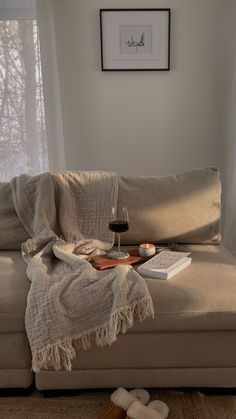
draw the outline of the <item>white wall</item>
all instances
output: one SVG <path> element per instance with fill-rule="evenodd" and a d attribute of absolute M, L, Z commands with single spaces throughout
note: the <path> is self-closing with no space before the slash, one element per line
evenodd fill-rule
<path fill-rule="evenodd" d="M 221 160 L 222 117 L 220 100 L 222 91 L 222 64 L 220 45 L 226 0 L 169 0 L 163 1 L 143 0 L 54 0 L 55 23 L 64 130 L 66 161 L 66 168 L 83 170 L 94 169 L 116 170 L 119 174 L 148 175 L 173 173 L 210 165 L 220 166 Z M 100 64 L 99 8 L 123 8 L 133 7 L 172 7 L 171 46 L 171 72 L 101 72 Z"/>
<path fill-rule="evenodd" d="M 228 0 L 227 17 L 227 26 L 225 23 L 225 28 L 224 35 L 222 39 L 224 44 L 224 53 L 222 62 L 224 63 L 224 85 L 222 98 L 223 132 L 222 151 L 223 165 L 222 169 L 223 203 L 223 212 L 224 216 L 222 225 L 224 234 L 224 242 L 231 251 L 236 255 L 236 169 L 236 4 L 235 0 Z"/>

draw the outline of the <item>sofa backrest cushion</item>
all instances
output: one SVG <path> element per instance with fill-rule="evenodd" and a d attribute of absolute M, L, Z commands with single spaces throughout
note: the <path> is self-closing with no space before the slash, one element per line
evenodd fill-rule
<path fill-rule="evenodd" d="M 129 210 L 130 228 L 128 232 L 121 235 L 122 244 L 137 244 L 146 242 L 163 243 L 219 243 L 221 238 L 220 231 L 220 215 L 221 211 L 220 200 L 221 194 L 220 175 L 218 169 L 210 167 L 206 169 L 201 169 L 178 175 L 158 177 L 119 176 L 119 187 L 118 206 L 127 205 Z M 20 249 L 22 243 L 30 237 L 18 218 L 14 207 L 11 190 L 9 183 L 0 183 L 0 249 Z"/>
<path fill-rule="evenodd" d="M 145 177 L 123 176 L 119 177 L 119 187 L 118 206 L 127 205 L 129 210 L 130 228 L 127 233 L 122 233 L 121 238 L 122 244 L 137 244 L 146 242 L 161 243 L 219 243 L 221 238 L 220 231 L 221 199 L 221 192 L 220 175 L 218 169 L 213 167 L 196 170 L 179 175 L 175 175 L 159 177 Z"/>
<path fill-rule="evenodd" d="M 19 220 L 15 211 L 12 196 L 11 190 L 10 183 L 0 183 L 0 249 L 8 249 L 17 250 L 21 248 L 21 243 L 25 241 L 30 237 Z"/>

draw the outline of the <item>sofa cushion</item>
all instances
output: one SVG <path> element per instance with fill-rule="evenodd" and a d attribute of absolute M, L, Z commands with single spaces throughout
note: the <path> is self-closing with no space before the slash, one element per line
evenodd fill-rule
<path fill-rule="evenodd" d="M 165 243 L 177 242 L 178 243 L 218 243 L 220 239 L 219 225 L 221 212 L 220 208 L 221 188 L 219 171 L 215 168 L 210 167 L 205 169 L 194 170 L 190 172 L 175 176 L 155 177 L 143 177 L 123 176 L 119 177 L 119 188 L 118 207 L 124 205 L 128 206 L 130 222 L 130 228 L 128 232 L 121 235 L 122 244 L 136 244 L 144 242 Z"/>
<path fill-rule="evenodd" d="M 31 353 L 26 333 L 24 332 L 4 333 L 0 332 L 0 375 L 2 374 L 2 370 L 7 369 L 31 369 Z"/>
<path fill-rule="evenodd" d="M 236 260 L 223 246 L 207 245 L 182 245 L 181 249 L 192 252 L 192 264 L 169 280 L 161 280 L 153 278 L 145 278 L 154 303 L 155 313 L 155 319 L 147 319 L 142 323 L 136 322 L 128 333 L 136 333 L 180 331 L 236 330 Z M 0 332 L 15 332 L 25 330 L 24 318 L 27 296 L 30 286 L 30 282 L 25 275 L 26 265 L 18 251 L 0 251 Z"/>
<path fill-rule="evenodd" d="M 218 243 L 220 239 L 219 225 L 220 215 L 220 195 L 221 191 L 219 171 L 215 168 L 209 168 L 192 171 L 178 176 L 152 177 L 141 177 L 123 176 L 119 177 L 119 187 L 118 206 L 128 205 L 130 220 L 130 231 L 121 235 L 123 244 L 136 244 L 148 241 L 162 243 L 176 242 L 183 243 L 200 243 L 207 242 Z M 14 207 L 11 190 L 9 183 L 0 183 L 0 249 L 20 249 L 21 243 L 27 240 L 29 236 L 18 218 Z"/>
<path fill-rule="evenodd" d="M 236 259 L 221 245 L 181 245 L 180 249 L 191 252 L 192 264 L 168 280 L 162 280 L 154 278 L 145 278 L 154 303 L 155 315 L 155 320 L 150 319 L 146 320 L 141 324 L 136 322 L 133 328 L 130 329 L 129 333 L 137 333 L 171 331 L 191 331 L 236 330 Z"/>
<path fill-rule="evenodd" d="M 27 297 L 30 285 L 30 281 L 26 276 L 26 264 L 23 260 L 20 251 L 0 251 L 0 332 L 6 333 L 24 331 L 25 327 L 24 319 L 26 306 Z"/>
<path fill-rule="evenodd" d="M 119 335 L 115 343 L 110 346 L 109 345 L 102 347 L 93 346 L 89 351 L 80 351 L 72 364 L 73 370 L 80 369 L 84 370 L 99 369 L 143 368 L 175 368 L 182 367 L 186 368 L 193 367 L 197 368 L 218 366 L 223 367 L 235 365 L 235 355 L 236 335 L 236 331 L 211 331 L 205 332 L 201 331 L 177 332 L 173 332 L 151 333 L 153 332 L 142 334 L 134 333 L 130 333 L 123 335 Z"/>
<path fill-rule="evenodd" d="M 18 218 L 14 207 L 10 185 L 10 183 L 0 183 L 0 232 L 1 230 L 0 239 L 0 249 L 20 249 L 22 242 L 26 241 L 29 237 L 28 233 L 25 230 Z"/>

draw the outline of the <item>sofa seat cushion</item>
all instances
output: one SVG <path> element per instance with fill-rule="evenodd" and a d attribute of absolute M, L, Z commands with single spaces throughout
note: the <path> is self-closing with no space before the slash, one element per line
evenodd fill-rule
<path fill-rule="evenodd" d="M 0 333 L 0 376 L 3 369 L 20 369 L 24 370 L 27 369 L 31 369 L 31 353 L 27 337 L 25 332 L 17 332 L 13 333 Z"/>
<path fill-rule="evenodd" d="M 236 260 L 222 245 L 182 245 L 179 249 L 191 252 L 192 264 L 188 267 L 167 281 L 151 278 L 145 278 L 154 303 L 155 319 L 146 319 L 143 323 L 135 322 L 129 333 L 139 333 L 169 331 L 188 331 L 227 330 L 236 330 Z M 26 276 L 26 266 L 19 251 L 0 251 L 0 332 L 17 332 L 25 330 L 24 317 L 30 282 Z"/>
<path fill-rule="evenodd" d="M 29 279 L 26 276 L 26 264 L 23 260 L 20 251 L 0 251 L 0 332 L 5 333 L 25 331 L 24 319 L 27 299 L 30 283 Z"/>
<path fill-rule="evenodd" d="M 140 368 L 144 369 L 153 368 L 179 368 L 177 367 L 189 368 L 193 367 L 198 368 L 226 367 L 235 366 L 235 355 L 236 335 L 236 331 L 214 331 L 200 332 L 193 331 L 191 332 L 176 332 L 146 333 L 144 338 L 143 334 L 136 333 L 119 335 L 117 339 L 113 344 L 102 347 L 93 346 L 89 351 L 84 350 L 77 352 L 77 357 L 73 361 L 72 366 L 73 370 L 108 369 L 132 368 L 136 369 Z"/>
<path fill-rule="evenodd" d="M 130 333 L 142 332 L 173 331 L 236 330 L 236 260 L 222 245 L 182 245 L 179 249 L 191 252 L 192 264 L 168 280 L 163 280 L 152 278 L 146 278 L 147 284 L 153 299 L 155 310 L 155 320 L 149 319 L 140 324 L 136 322 Z"/>

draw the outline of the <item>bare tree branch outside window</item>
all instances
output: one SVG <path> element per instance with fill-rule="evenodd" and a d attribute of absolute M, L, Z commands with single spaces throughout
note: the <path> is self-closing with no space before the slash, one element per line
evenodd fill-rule
<path fill-rule="evenodd" d="M 24 173 L 34 174 L 48 170 L 48 160 L 46 136 L 43 92 L 37 20 L 6 20 L 0 22 L 0 181 L 8 181 L 11 177 Z"/>

